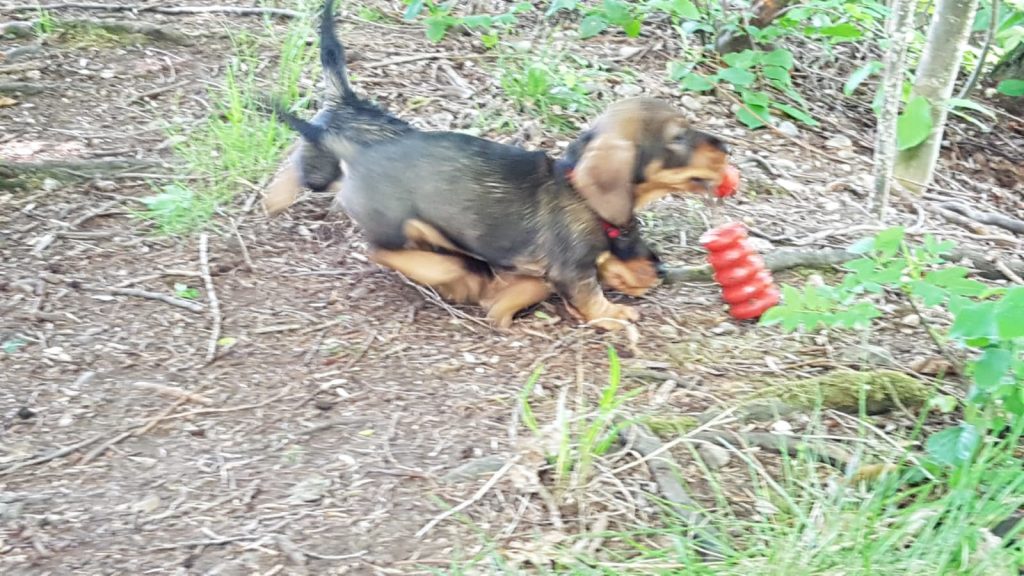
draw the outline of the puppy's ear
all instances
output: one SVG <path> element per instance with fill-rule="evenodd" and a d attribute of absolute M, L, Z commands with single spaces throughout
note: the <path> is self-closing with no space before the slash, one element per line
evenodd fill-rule
<path fill-rule="evenodd" d="M 629 141 L 613 135 L 600 134 L 593 137 L 586 146 L 574 170 L 574 185 L 590 206 L 601 218 L 616 226 L 625 226 L 632 218 L 633 199 L 632 184 L 635 170 L 636 152 L 634 145 Z"/>

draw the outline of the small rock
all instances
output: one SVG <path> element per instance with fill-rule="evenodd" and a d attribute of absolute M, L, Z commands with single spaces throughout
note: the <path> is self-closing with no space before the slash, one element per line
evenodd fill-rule
<path fill-rule="evenodd" d="M 618 95 L 625 98 L 634 97 L 642 94 L 643 90 L 640 86 L 633 84 L 621 84 L 615 87 L 614 92 Z"/>
<path fill-rule="evenodd" d="M 698 451 L 705 464 L 712 470 L 719 470 L 730 462 L 731 458 L 729 451 L 722 447 L 712 444 L 700 444 Z"/>
<path fill-rule="evenodd" d="M 797 170 L 797 164 L 793 161 L 789 159 L 783 158 L 774 158 L 770 160 L 776 169 L 784 171 L 793 171 Z"/>
<path fill-rule="evenodd" d="M 914 360 L 909 364 L 909 368 L 913 371 L 923 375 L 935 376 L 941 374 L 954 374 L 956 371 L 949 361 L 944 358 L 936 356 L 918 358 Z"/>
<path fill-rule="evenodd" d="M 730 334 L 738 332 L 738 328 L 733 324 L 729 322 L 723 322 L 710 329 L 710 332 L 715 335 L 721 335 Z"/>
<path fill-rule="evenodd" d="M 519 41 L 513 42 L 512 41 L 511 46 L 515 51 L 526 53 L 532 51 L 532 42 L 528 40 L 523 40 Z"/>
<path fill-rule="evenodd" d="M 641 47 L 625 46 L 619 49 L 619 57 L 625 59 L 630 58 L 640 53 L 645 49 Z"/>
<path fill-rule="evenodd" d="M 331 480 L 318 475 L 314 475 L 296 484 L 291 491 L 291 499 L 301 502 L 316 502 L 323 498 L 324 495 L 331 484 Z"/>
<path fill-rule="evenodd" d="M 825 141 L 824 145 L 829 148 L 838 149 L 850 148 L 854 145 L 850 138 L 842 134 L 838 134 Z"/>
<path fill-rule="evenodd" d="M 465 463 L 447 473 L 442 477 L 442 481 L 446 483 L 455 483 L 474 480 L 479 476 L 485 474 L 492 474 L 503 467 L 507 460 L 505 457 L 498 455 L 491 455 L 475 459 Z"/>
<path fill-rule="evenodd" d="M 685 108 L 690 110 L 696 112 L 700 111 L 703 107 L 701 101 L 691 95 L 683 95 L 680 100 L 680 104 Z"/>
<path fill-rule="evenodd" d="M 879 367 L 895 367 L 895 361 L 889 351 L 884 348 L 874 345 L 866 344 L 853 347 L 842 350 L 838 356 L 841 361 L 848 364 L 869 365 Z"/>
<path fill-rule="evenodd" d="M 67 427 L 71 426 L 74 422 L 74 417 L 70 414 L 63 414 L 57 422 L 58 427 Z"/>
<path fill-rule="evenodd" d="M 922 321 L 920 316 L 916 314 L 911 314 L 901 318 L 900 323 L 906 326 L 915 327 L 920 326 Z"/>
<path fill-rule="evenodd" d="M 45 178 L 41 185 L 42 190 L 46 192 L 53 192 L 57 190 L 61 187 L 61 182 L 55 179 L 51 178 Z"/>
<path fill-rule="evenodd" d="M 784 190 L 791 193 L 800 193 L 805 190 L 805 186 L 798 182 L 783 178 L 775 179 L 775 184 Z"/>
<path fill-rule="evenodd" d="M 796 125 L 789 121 L 782 121 L 777 127 L 780 132 L 788 136 L 792 137 L 796 137 L 800 135 L 800 131 Z"/>
<path fill-rule="evenodd" d="M 43 356 L 54 361 L 69 363 L 73 361 L 72 357 L 64 351 L 62 347 L 57 346 L 43 349 Z"/>
<path fill-rule="evenodd" d="M 791 424 L 787 421 L 783 420 L 779 420 L 772 424 L 771 431 L 772 433 L 786 435 L 791 434 L 793 429 Z"/>
<path fill-rule="evenodd" d="M 661 335 L 671 339 L 679 338 L 679 333 L 677 329 L 670 325 L 662 325 L 658 327 L 658 331 Z"/>
<path fill-rule="evenodd" d="M 17 416 L 19 419 L 26 420 L 30 419 L 36 416 L 36 412 L 31 409 L 27 407 L 21 407 L 17 412 Z"/>
<path fill-rule="evenodd" d="M 156 511 L 161 505 L 161 498 L 157 494 L 152 494 L 141 500 L 136 502 L 132 506 L 132 510 L 137 513 L 150 514 Z"/>

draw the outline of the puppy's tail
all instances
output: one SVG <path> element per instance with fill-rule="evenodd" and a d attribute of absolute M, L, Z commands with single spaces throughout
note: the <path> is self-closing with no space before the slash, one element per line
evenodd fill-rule
<path fill-rule="evenodd" d="M 324 78 L 331 90 L 341 99 L 354 98 L 355 94 L 348 80 L 345 51 L 337 36 L 334 21 L 334 0 L 326 0 L 322 11 L 320 29 L 320 57 Z"/>

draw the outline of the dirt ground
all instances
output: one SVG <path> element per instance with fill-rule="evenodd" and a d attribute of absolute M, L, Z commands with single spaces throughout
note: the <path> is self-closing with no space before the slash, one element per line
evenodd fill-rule
<path fill-rule="evenodd" d="M 638 341 L 575 326 L 556 299 L 520 319 L 507 334 L 492 331 L 475 308 L 447 309 L 395 275 L 366 262 L 361 232 L 342 215 L 326 213 L 328 198 L 311 194 L 277 219 L 242 209 L 259 193 L 241 183 L 232 216 L 211 232 L 208 252 L 225 341 L 214 363 L 204 362 L 211 333 L 210 295 L 202 283 L 198 237 L 163 237 L 132 213 L 170 169 L 158 166 L 84 178 L 46 178 L 30 189 L 0 191 L 0 538 L 0 571 L 6 574 L 403 574 L 439 570 L 488 546 L 508 551 L 556 530 L 535 493 L 520 491 L 508 478 L 421 537 L 415 534 L 446 508 L 472 498 L 497 469 L 454 480 L 449 474 L 468 462 L 500 462 L 519 452 L 525 430 L 515 417 L 519 396 L 535 366 L 545 371 L 531 401 L 540 424 L 552 422 L 560 389 L 593 401 L 607 377 L 606 343 L 623 355 L 630 413 L 678 416 L 699 413 L 773 377 L 794 378 L 856 363 L 845 352 L 856 342 L 837 335 L 800 338 L 729 319 L 711 282 L 664 286 L 636 304 L 642 313 Z M 0 65 L 0 80 L 46 86 L 40 93 L 11 95 L 17 102 L 0 109 L 0 160 L 10 162 L 54 160 L 170 159 L 165 125 L 191 126 L 206 114 L 206 90 L 224 76 L 228 40 L 209 31 L 245 27 L 260 31 L 259 17 L 217 14 L 175 15 L 66 9 L 59 17 L 138 19 L 198 35 L 191 45 L 162 41 L 86 47 L 47 41 L 38 51 Z M 634 70 L 636 88 L 684 103 L 697 125 L 728 137 L 745 178 L 741 194 L 717 217 L 678 199 L 662 202 L 646 215 L 646 234 L 670 263 L 701 263 L 696 240 L 710 219 L 741 218 L 760 234 L 761 249 L 790 245 L 841 246 L 863 235 L 871 137 L 866 106 L 824 97 L 813 102 L 830 121 L 791 139 L 771 131 L 749 132 L 734 123 L 727 99 L 681 97 L 664 78 L 670 35 L 654 24 L 638 39 L 605 35 L 580 44 L 578 53 Z M 349 13 L 340 22 L 359 88 L 423 128 L 468 128 L 479 110 L 501 110 L 519 121 L 519 133 L 491 135 L 531 147 L 557 148 L 567 142 L 503 103 L 485 59 L 450 56 L 484 53 L 464 37 L 430 45 L 420 25 L 368 23 Z M 1021 120 L 1003 117 L 993 135 L 956 123 L 934 201 L 954 199 L 1021 216 Z M 979 225 L 965 229 L 920 206 L 897 203 L 889 220 L 1012 260 L 1021 253 L 1020 237 Z M 903 369 L 936 352 L 906 311 L 893 302 L 890 323 L 875 336 Z M 642 495 L 657 491 L 644 465 L 623 471 L 619 498 L 641 503 L 636 518 L 658 516 Z M 199 290 L 197 311 L 129 293 L 124 288 L 172 296 L 177 283 Z M 438 64 L 451 65 L 474 89 L 473 96 L 455 96 Z M 807 67 L 799 81 L 833 91 L 842 83 Z M 363 64 L 423 53 L 450 55 L 378 67 Z M 911 421 L 894 415 L 881 427 L 895 432 Z M 34 39 L 3 39 L 3 50 L 34 43 Z M 836 434 L 853 433 L 851 421 L 835 420 Z M 780 282 L 798 282 L 806 272 L 777 274 Z M 697 477 L 689 450 L 675 455 Z M 824 146 L 837 135 L 846 135 L 852 146 Z M 732 504 L 751 508 L 738 486 Z M 715 503 L 697 480 L 698 501 Z M 397 14 L 400 2 L 380 3 L 380 9 Z M 19 11 L 2 19 L 33 17 Z"/>

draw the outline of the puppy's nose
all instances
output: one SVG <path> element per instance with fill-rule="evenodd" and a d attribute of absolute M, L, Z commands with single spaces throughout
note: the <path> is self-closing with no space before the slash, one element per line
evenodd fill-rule
<path fill-rule="evenodd" d="M 654 268 L 659 279 L 664 279 L 667 273 L 667 266 L 663 262 L 659 261 L 654 264 Z"/>

